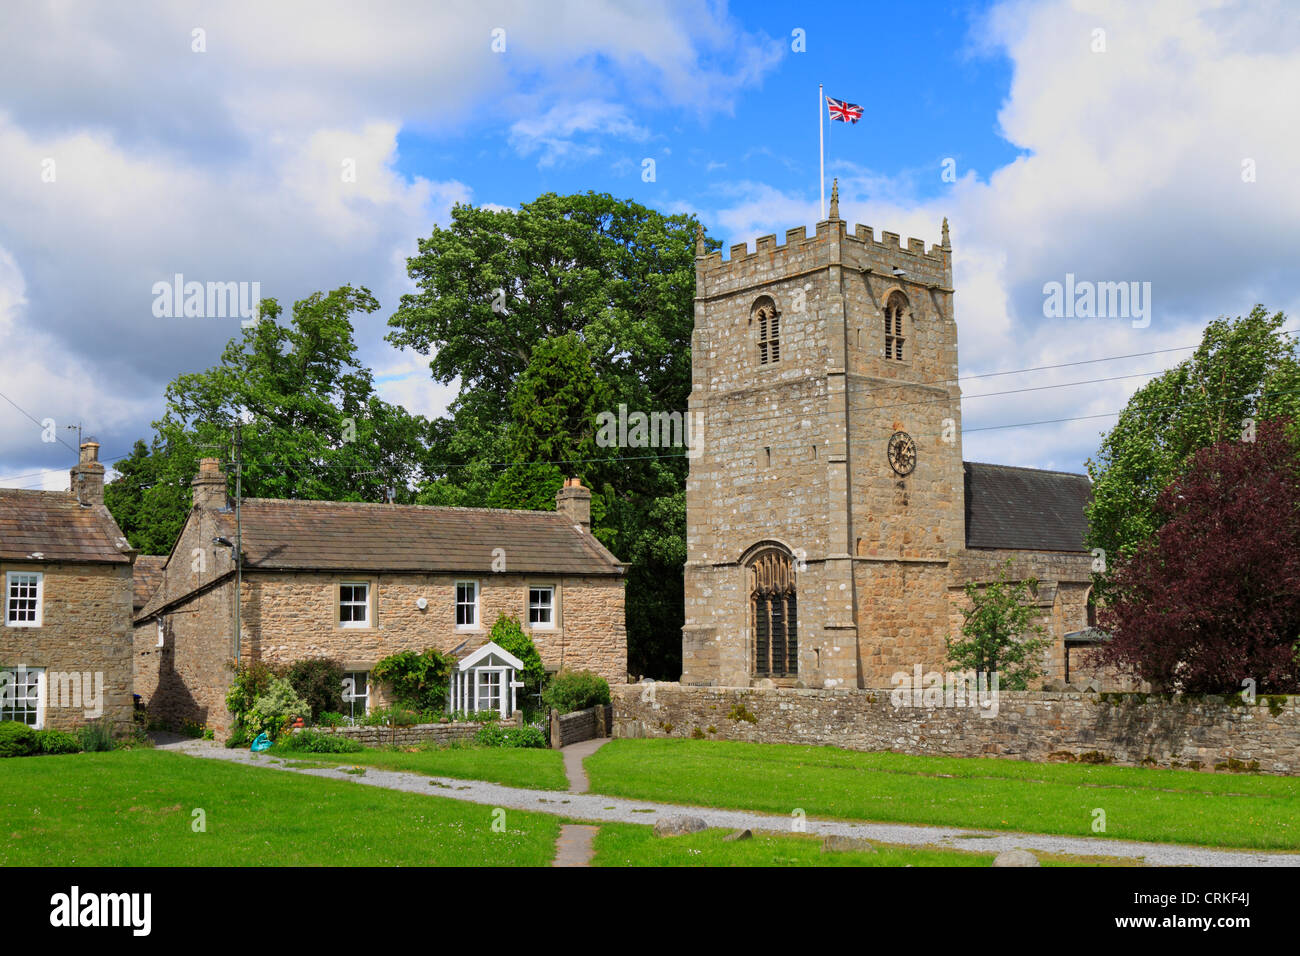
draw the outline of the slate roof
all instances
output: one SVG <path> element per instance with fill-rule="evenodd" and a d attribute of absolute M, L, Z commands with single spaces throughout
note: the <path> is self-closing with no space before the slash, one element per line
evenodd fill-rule
<path fill-rule="evenodd" d="M 1090 480 L 1084 475 L 964 461 L 964 480 L 967 548 L 1083 552 L 1086 523 L 1084 508 L 1091 496 Z"/>
<path fill-rule="evenodd" d="M 163 575 L 163 570 L 168 559 L 168 555 L 138 555 L 133 570 L 133 609 L 138 610 L 144 606 L 157 590 Z"/>
<path fill-rule="evenodd" d="M 102 505 L 82 506 L 71 492 L 0 489 L 0 560 L 30 560 L 130 564 L 129 545 L 108 510 Z"/>
<path fill-rule="evenodd" d="M 492 573 L 495 548 L 503 548 L 507 572 L 583 575 L 622 575 L 624 566 L 590 534 L 578 531 L 562 513 L 551 512 L 266 499 L 246 499 L 242 507 L 242 543 L 245 569 L 263 569 L 441 573 L 445 572 Z M 228 519 L 233 533 L 233 514 Z"/>

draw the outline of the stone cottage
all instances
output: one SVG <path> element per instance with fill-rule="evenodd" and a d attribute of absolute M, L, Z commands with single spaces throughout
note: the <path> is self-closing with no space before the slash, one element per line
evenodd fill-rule
<path fill-rule="evenodd" d="M 71 487 L 67 492 L 0 489 L 0 580 L 4 581 L 3 627 L 0 631 L 0 720 L 16 720 L 37 728 L 72 729 L 101 717 L 111 723 L 116 733 L 128 731 L 132 718 L 132 566 L 136 555 L 103 502 L 104 467 L 98 460 L 98 443 L 89 439 L 81 444 L 78 463 L 71 471 Z"/>
<path fill-rule="evenodd" d="M 484 644 L 499 612 L 518 619 L 531 636 L 547 669 L 591 669 L 613 683 L 625 678 L 624 566 L 590 534 L 590 491 L 572 479 L 558 492 L 555 512 L 454 508 L 296 500 L 246 499 L 237 517 L 216 459 L 204 459 L 193 483 L 193 509 L 162 572 L 157 590 L 135 617 L 136 687 L 152 714 L 164 720 L 205 723 L 223 737 L 231 726 L 225 702 L 235 660 L 280 663 L 321 656 L 342 660 L 355 693 L 350 705 L 358 715 L 385 702 L 384 688 L 371 681 L 369 672 L 378 660 L 404 650 L 466 653 Z M 236 538 L 241 539 L 243 560 L 235 562 Z"/>
<path fill-rule="evenodd" d="M 894 674 L 948 670 L 945 638 L 961 629 L 965 583 L 994 581 L 1010 559 L 1012 580 L 1036 577 L 1038 614 L 1053 638 L 1042 665 L 1048 681 L 1065 680 L 1067 646 L 1087 644 L 1091 614 L 1091 556 L 1084 546 L 1084 508 L 1091 491 L 1086 476 L 964 461 L 951 247 L 945 219 L 941 243 L 931 246 L 841 221 L 834 191 L 829 216 L 808 236 L 802 227 L 731 249 L 729 261 L 697 244 L 690 417 L 701 422 L 707 440 L 689 465 L 682 683 L 719 686 L 784 685 L 823 688 L 889 688 Z M 1078 656 L 1069 679 L 1081 677 Z"/>

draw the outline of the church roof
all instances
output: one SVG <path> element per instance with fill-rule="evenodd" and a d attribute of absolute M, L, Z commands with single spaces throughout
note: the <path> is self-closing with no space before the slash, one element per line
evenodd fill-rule
<path fill-rule="evenodd" d="M 1084 508 L 1091 496 L 1090 480 L 1085 475 L 964 461 L 966 547 L 971 548 L 1083 552 L 1086 523 Z"/>

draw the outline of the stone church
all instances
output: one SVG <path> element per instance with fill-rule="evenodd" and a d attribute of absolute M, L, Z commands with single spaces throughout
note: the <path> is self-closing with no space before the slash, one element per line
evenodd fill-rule
<path fill-rule="evenodd" d="M 1047 686 L 1091 679 L 1078 651 L 1092 644 L 1091 557 L 1084 545 L 1087 476 L 963 461 L 951 244 L 945 219 L 940 244 L 933 246 L 858 225 L 850 233 L 833 190 L 829 214 L 810 237 L 802 227 L 731 249 L 729 261 L 697 240 L 691 419 L 703 422 L 703 446 L 689 464 L 682 684 L 886 688 L 898 671 L 947 671 L 945 638 L 960 631 L 966 582 L 995 580 L 1010 558 L 1010 579 L 1037 578 L 1037 616 L 1053 642 L 1041 663 Z"/>

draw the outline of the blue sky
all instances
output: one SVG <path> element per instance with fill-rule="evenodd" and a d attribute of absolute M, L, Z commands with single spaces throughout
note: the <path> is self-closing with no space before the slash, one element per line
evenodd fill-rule
<path fill-rule="evenodd" d="M 544 145 L 522 156 L 513 125 L 527 122 L 530 104 L 523 90 L 502 100 L 500 112 L 485 107 L 463 122 L 436 129 L 408 128 L 399 133 L 397 169 L 408 177 L 452 178 L 474 185 L 476 200 L 514 206 L 545 192 L 605 191 L 660 208 L 687 206 L 706 215 L 715 195 L 747 179 L 815 197 L 818 191 L 818 84 L 825 84 L 826 94 L 870 108 L 860 124 L 828 124 L 828 178 L 853 167 L 905 179 L 919 197 L 935 197 L 947 188 L 936 173 L 945 157 L 984 178 L 1020 153 L 998 133 L 997 110 L 1008 92 L 1012 68 L 1002 51 L 978 48 L 971 41 L 971 25 L 987 12 L 987 4 L 869 4 L 852 15 L 856 28 L 832 29 L 812 17 L 813 7 L 794 15 L 787 3 L 746 3 L 734 11 L 746 29 L 770 40 L 763 50 L 771 59 L 760 80 L 741 93 L 701 109 L 661 101 L 631 78 L 621 77 L 602 56 L 591 57 L 590 69 L 610 82 L 604 96 L 621 108 L 626 124 L 615 134 L 604 123 L 566 137 L 569 156 L 550 155 Z M 509 32 L 507 49 L 529 50 L 530 37 Z M 645 158 L 655 159 L 655 182 L 642 181 Z"/>
<path fill-rule="evenodd" d="M 725 246 L 817 221 L 817 86 L 866 110 L 859 125 L 828 124 L 828 177 L 839 177 L 843 218 L 935 243 L 943 216 L 951 222 L 962 376 L 1067 365 L 963 382 L 965 458 L 1078 472 L 1135 388 L 1186 355 L 1212 317 L 1245 313 L 1258 301 L 1295 317 L 1300 307 L 1293 250 L 1300 246 L 1300 126 L 1288 122 L 1300 84 L 1300 21 L 1286 2 L 1045 0 L 969 4 L 628 2 L 624 0 L 487 0 L 473 4 L 157 0 L 119 8 L 88 2 L 6 5 L 0 23 L 0 391 L 35 419 L 82 425 L 101 439 L 104 458 L 124 455 L 162 413 L 164 387 L 179 374 L 211 367 L 238 328 L 238 319 L 158 317 L 151 288 L 181 272 L 188 280 L 250 282 L 284 303 L 350 282 L 372 288 L 382 309 L 356 322 L 362 359 L 374 369 L 385 397 L 426 415 L 439 414 L 455 390 L 430 381 L 425 358 L 385 343 L 386 321 L 409 286 L 404 260 L 457 201 L 513 207 L 544 192 L 606 191 L 672 212 L 694 212 Z M 12 406 L 0 401 L 0 486 L 65 488 L 72 453 Z M 1150 322 L 1047 315 L 1043 288 L 1066 279 L 1151 284 Z M 642 181 L 643 160 L 655 160 L 654 182 Z"/>

